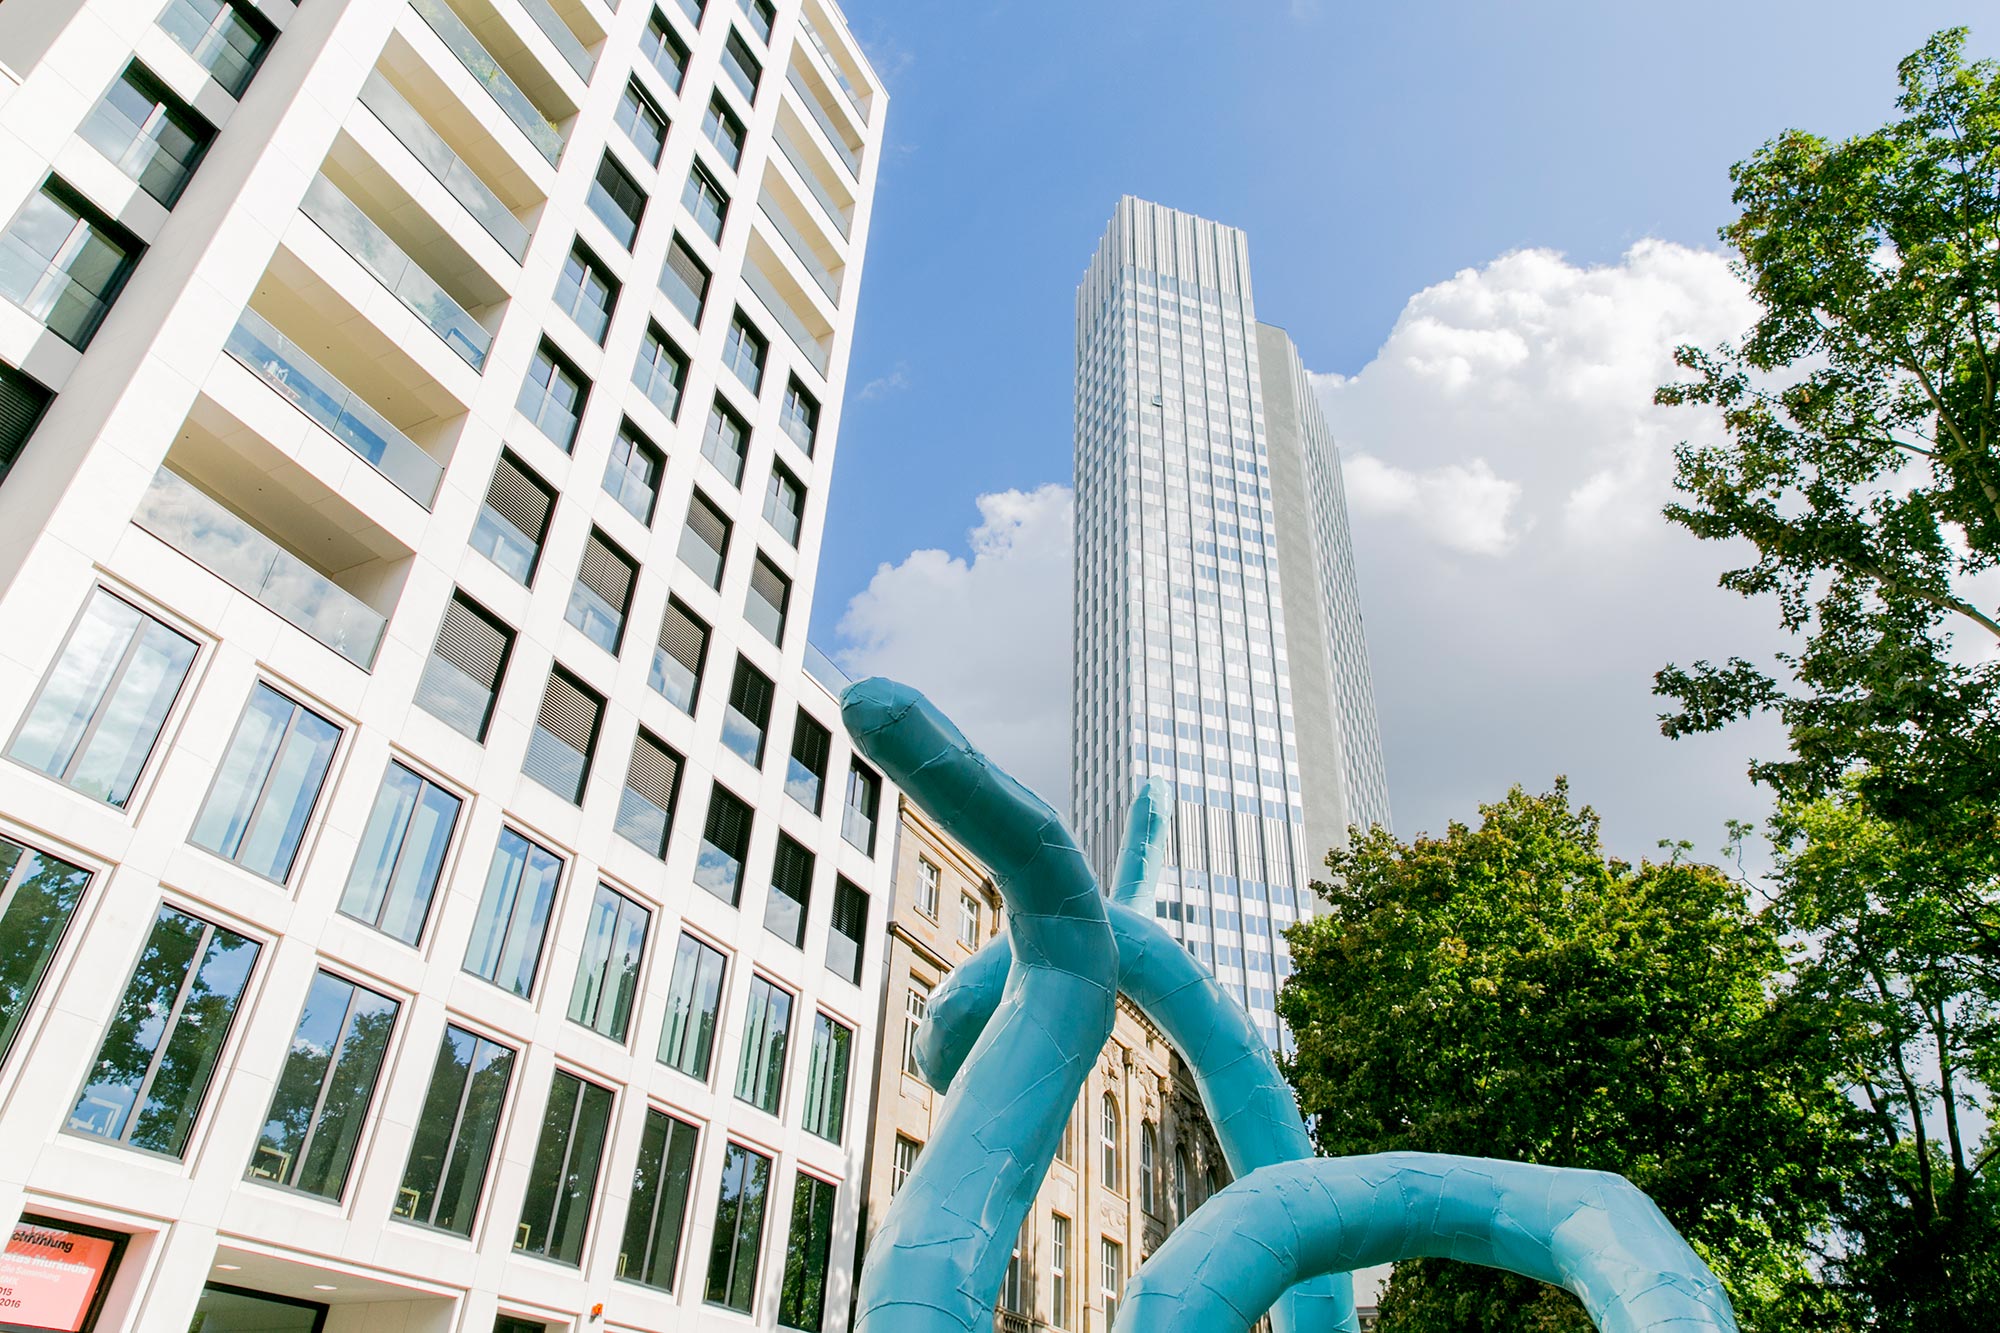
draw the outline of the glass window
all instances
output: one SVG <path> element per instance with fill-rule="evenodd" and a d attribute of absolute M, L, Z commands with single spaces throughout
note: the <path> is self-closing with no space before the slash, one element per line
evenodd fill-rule
<path fill-rule="evenodd" d="M 580 804 L 589 774 L 605 701 L 561 667 L 551 671 L 541 710 L 523 764 L 522 772 L 573 804 Z"/>
<path fill-rule="evenodd" d="M 803 1126 L 807 1131 L 837 1144 L 841 1142 L 844 1130 L 849 1062 L 853 1035 L 852 1029 L 820 1012 L 816 1017 L 806 1087 Z"/>
<path fill-rule="evenodd" d="M 695 882 L 731 906 L 739 901 L 743 861 L 747 854 L 753 814 L 749 806 L 717 784 L 712 789 L 703 836 L 694 873 Z"/>
<path fill-rule="evenodd" d="M 965 947 L 976 951 L 981 941 L 981 903 L 970 894 L 962 891 L 960 895 L 958 933 L 959 942 Z"/>
<path fill-rule="evenodd" d="M 681 561 L 712 587 L 720 588 L 730 537 L 731 524 L 723 512 L 697 490 L 692 497 L 678 550 Z"/>
<path fill-rule="evenodd" d="M 503 827 L 484 889 L 463 966 L 466 970 L 522 997 L 531 996 L 547 924 L 563 868 L 561 858 L 511 829 Z"/>
<path fill-rule="evenodd" d="M 247 1173 L 249 1178 L 265 1180 L 331 1199 L 341 1197 L 400 1007 L 398 1001 L 323 970 L 314 976 Z"/>
<path fill-rule="evenodd" d="M 414 703 L 474 741 L 484 742 L 497 694 L 511 651 L 514 632 L 461 591 L 455 591 L 442 619 L 438 635 L 419 682 Z"/>
<path fill-rule="evenodd" d="M 771 37 L 775 20 L 775 9 L 770 0 L 739 0 L 739 6 L 748 18 L 753 28 L 762 40 L 768 43 Z"/>
<path fill-rule="evenodd" d="M 789 797 L 815 815 L 820 814 L 831 745 L 831 732 L 801 708 L 795 719 L 785 788 Z"/>
<path fill-rule="evenodd" d="M 616 819 L 616 832 L 657 857 L 665 858 L 684 758 L 642 727 L 636 738 Z"/>
<path fill-rule="evenodd" d="M 412 947 L 420 940 L 461 806 L 460 798 L 401 764 L 390 761 L 372 810 L 338 910 Z"/>
<path fill-rule="evenodd" d="M 618 241 L 629 249 L 635 236 L 645 209 L 646 196 L 632 176 L 607 152 L 602 159 L 587 196 L 587 205 Z"/>
<path fill-rule="evenodd" d="M 566 258 L 555 289 L 555 302 L 594 342 L 603 343 L 618 296 L 619 284 L 606 268 L 579 241 Z"/>
<path fill-rule="evenodd" d="M 127 804 L 195 657 L 196 643 L 101 589 L 95 591 L 38 692 L 10 747 L 9 756 L 91 797 L 121 808 Z"/>
<path fill-rule="evenodd" d="M 735 1090 L 736 1098 L 775 1116 L 781 1104 L 790 1019 L 794 996 L 758 975 L 751 980 Z"/>
<path fill-rule="evenodd" d="M 564 618 L 595 644 L 615 656 L 619 651 L 637 571 L 637 564 L 599 531 L 593 528 L 586 544 Z"/>
<path fill-rule="evenodd" d="M 1108 1093 L 1101 1101 L 1101 1166 L 1103 1183 L 1115 1193 L 1122 1195 L 1126 1192 L 1120 1157 L 1120 1116 L 1115 1100 Z"/>
<path fill-rule="evenodd" d="M 732 30 L 724 46 L 722 63 L 724 71 L 748 99 L 754 102 L 761 78 L 761 66 L 739 34 Z"/>
<path fill-rule="evenodd" d="M 837 877 L 826 963 L 828 969 L 845 980 L 859 984 L 863 964 L 870 895 L 844 877 Z"/>
<path fill-rule="evenodd" d="M 670 988 L 668 1013 L 664 1024 L 659 1052 L 660 1062 L 697 1080 L 707 1082 L 715 1038 L 718 1030 L 726 965 L 726 955 L 685 932 L 680 937 Z"/>
<path fill-rule="evenodd" d="M 165 88 L 144 66 L 135 61 L 129 65 L 80 126 L 79 134 L 157 201 L 171 209 L 192 175 L 213 135 L 213 127 Z"/>
<path fill-rule="evenodd" d="M 1051 1214 L 1051 1300 L 1054 1323 L 1060 1329 L 1072 1328 L 1070 1284 L 1070 1219 L 1059 1214 Z"/>
<path fill-rule="evenodd" d="M 158 19 L 159 26 L 233 97 L 242 96 L 274 35 L 266 22 L 233 0 L 170 0 Z"/>
<path fill-rule="evenodd" d="M 923 1074 L 915 1055 L 916 1039 L 926 1016 L 932 987 L 912 976 L 905 998 L 905 1018 L 902 1063 L 904 1073 L 922 1080 Z"/>
<path fill-rule="evenodd" d="M 723 721 L 722 739 L 729 749 L 754 767 L 761 767 L 773 693 L 772 681 L 743 658 L 739 656 Z"/>
<path fill-rule="evenodd" d="M 0 1067 L 4 1063 L 34 997 L 90 879 L 91 872 L 0 835 Z"/>
<path fill-rule="evenodd" d="M 471 546 L 525 586 L 531 582 L 555 502 L 555 492 L 509 451 L 502 453 L 472 535 Z"/>
<path fill-rule="evenodd" d="M 670 598 L 663 620 L 649 675 L 650 686 L 683 712 L 692 713 L 696 705 L 709 637 L 709 627 L 676 598 Z"/>
<path fill-rule="evenodd" d="M 694 325 L 700 325 L 711 278 L 710 271 L 678 234 L 674 238 L 662 267 L 658 285 L 674 306 Z"/>
<path fill-rule="evenodd" d="M 748 622 L 775 644 L 782 644 L 788 615 L 791 581 L 760 551 L 753 566 L 745 604 L 745 616 Z"/>
<path fill-rule="evenodd" d="M 69 1129 L 172 1156 L 181 1157 L 261 947 L 256 941 L 163 904 L 103 1038 L 89 1076 L 66 1124 Z"/>
<path fill-rule="evenodd" d="M 80 349 L 87 346 L 138 259 L 141 244 L 53 176 L 23 204 L 0 238 L 0 293 L 65 341 Z"/>
<path fill-rule="evenodd" d="M 1017 1234 L 1004 1277 L 999 1302 L 1002 1309 L 1017 1313 L 1023 1310 L 1023 1282 L 1024 1254 L 1032 1255 L 1028 1232 L 1029 1222 L 1025 1221 Z"/>
<path fill-rule="evenodd" d="M 650 525 L 665 464 L 664 455 L 654 446 L 628 420 L 623 422 L 611 449 L 603 482 L 605 490 L 642 524 Z"/>
<path fill-rule="evenodd" d="M 496 1143 L 516 1054 L 512 1049 L 454 1025 L 446 1025 L 394 1208 L 394 1216 L 464 1236 L 471 1234 Z"/>
<path fill-rule="evenodd" d="M 1108 1238 L 1101 1238 L 1101 1286 L 1107 1328 L 1115 1322 L 1124 1284 L 1123 1245 Z"/>
<path fill-rule="evenodd" d="M 648 163 L 657 167 L 667 133 L 667 121 L 664 114 L 636 80 L 629 80 L 615 116 L 616 122 Z"/>
<path fill-rule="evenodd" d="M 690 22 L 699 29 L 705 9 L 705 0 L 677 0 L 679 6 Z"/>
<path fill-rule="evenodd" d="M 818 1333 L 823 1327 L 826 1287 L 838 1189 L 835 1185 L 800 1172 L 796 1178 L 778 1320 L 780 1327 Z"/>
<path fill-rule="evenodd" d="M 940 907 L 940 876 L 938 867 L 927 859 L 918 857 L 918 909 L 933 921 L 937 920 Z"/>
<path fill-rule="evenodd" d="M 1075 1118 L 1073 1113 L 1066 1121 L 1057 1149 L 1055 1160 L 1073 1166 L 1075 1162 Z"/>
<path fill-rule="evenodd" d="M 922 1144 L 899 1133 L 896 1137 L 891 1166 L 891 1178 L 890 1193 L 892 1198 L 898 1193 L 916 1167 Z"/>
<path fill-rule="evenodd" d="M 280 884 L 287 880 L 340 737 L 342 729 L 261 682 L 255 687 L 189 839 L 192 843 Z"/>
<path fill-rule="evenodd" d="M 566 453 L 572 448 L 588 392 L 587 380 L 545 338 L 540 344 L 523 383 L 516 407 L 547 437 Z"/>
<path fill-rule="evenodd" d="M 812 456 L 815 446 L 820 410 L 817 402 L 796 377 L 790 377 L 782 405 L 780 419 L 784 431 L 808 457 Z"/>
<path fill-rule="evenodd" d="M 773 866 L 771 891 L 767 898 L 764 922 L 766 930 L 796 948 L 802 946 L 806 928 L 815 863 L 813 854 L 788 836 L 780 832 Z"/>
<path fill-rule="evenodd" d="M 689 49 L 660 12 L 655 9 L 640 39 L 641 54 L 661 75 L 672 90 L 678 92 L 682 85 L 690 55 Z"/>
<path fill-rule="evenodd" d="M 1173 1221 L 1185 1221 L 1189 1214 L 1188 1181 L 1188 1159 L 1184 1148 L 1176 1146 L 1173 1164 L 1172 1187 L 1174 1211 Z"/>
<path fill-rule="evenodd" d="M 572 1266 L 579 1265 L 608 1130 L 613 1098 L 611 1091 L 560 1070 L 554 1074 L 513 1248 Z"/>
<path fill-rule="evenodd" d="M 716 180 L 699 162 L 692 167 L 683 192 L 682 201 L 684 208 L 704 234 L 714 241 L 719 242 L 729 207 L 728 197 Z"/>
<path fill-rule="evenodd" d="M 712 96 L 704 117 L 703 133 L 717 149 L 725 162 L 733 169 L 740 166 L 745 139 L 745 129 L 743 123 L 728 107 L 719 96 Z"/>
<path fill-rule="evenodd" d="M 712 403 L 701 447 L 702 453 L 732 486 L 739 486 L 742 478 L 750 431 L 749 425 L 718 396 Z"/>
<path fill-rule="evenodd" d="M 856 760 L 851 762 L 843 819 L 843 838 L 869 856 L 874 854 L 877 819 L 880 799 L 880 777 Z"/>
<path fill-rule="evenodd" d="M 696 1127 L 660 1110 L 648 1108 L 620 1249 L 617 1277 L 669 1292 L 673 1290 L 694 1171 L 698 1134 Z"/>
<path fill-rule="evenodd" d="M 569 1019 L 616 1042 L 624 1042 L 636 999 L 639 977 L 651 914 L 647 908 L 605 885 L 598 884 L 582 946 L 568 1012 Z"/>
<path fill-rule="evenodd" d="M 636 360 L 633 375 L 634 385 L 670 420 L 676 420 L 689 366 L 688 358 L 656 324 L 649 323 Z"/>
<path fill-rule="evenodd" d="M 742 311 L 738 309 L 733 318 L 723 347 L 723 362 L 754 393 L 760 392 L 768 351 L 768 340 L 757 331 Z"/>
<path fill-rule="evenodd" d="M 781 464 L 774 464 L 769 480 L 764 508 L 764 517 L 788 544 L 796 547 L 801 533 L 803 507 L 805 499 L 804 488 L 797 478 Z"/>
<path fill-rule="evenodd" d="M 1140 1145 L 1140 1190 L 1142 1211 L 1151 1214 L 1158 1214 L 1156 1181 L 1158 1148 L 1156 1127 L 1149 1121 L 1143 1121 Z"/>
<path fill-rule="evenodd" d="M 769 1157 L 731 1142 L 725 1152 L 705 1290 L 705 1301 L 748 1314 L 752 1311 L 771 1164 Z"/>

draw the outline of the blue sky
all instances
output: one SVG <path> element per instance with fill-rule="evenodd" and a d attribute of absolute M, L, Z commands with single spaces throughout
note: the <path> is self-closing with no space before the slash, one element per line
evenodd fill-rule
<path fill-rule="evenodd" d="M 1073 0 L 1063 3 L 848 0 L 847 15 L 893 94 L 814 612 L 814 640 L 838 648 L 837 622 L 879 569 L 928 547 L 963 556 L 979 496 L 1069 480 L 1073 288 L 1119 194 L 1135 192 L 1248 230 L 1260 318 L 1287 327 L 1311 369 L 1353 377 L 1376 359 L 1419 294 L 1522 248 L 1558 251 L 1576 273 L 1621 264 L 1647 239 L 1710 251 L 1729 209 L 1727 167 L 1788 125 L 1841 135 L 1889 117 L 1896 63 L 1936 28 L 1973 19 L 1972 7 L 1922 3 L 1335 3 L 1330 0 Z M 1356 524 L 1377 678 L 1406 672 L 1398 652 L 1437 654 L 1439 641 L 1395 629 L 1411 598 L 1477 564 L 1477 553 L 1442 552 L 1429 581 L 1398 588 L 1388 574 L 1417 564 L 1394 524 Z M 1473 799 L 1430 776 L 1441 759 L 1389 726 L 1416 706 L 1384 698 L 1385 729 L 1400 825 L 1432 826 Z M 1706 573 L 1685 591 L 1689 622 L 1764 625 L 1769 615 L 1730 613 Z M 1353 426 L 1384 467 L 1416 466 L 1387 425 Z M 1462 415 L 1463 457 L 1424 456 L 1431 468 L 1477 464 L 1483 418 Z M 1499 731 L 1480 770 L 1486 797 L 1514 751 Z M 1740 793 L 1686 814 L 1690 825 L 1714 825 Z M 1997 24 L 1972 34 L 1975 54 L 1992 53 Z M 1535 704 L 1495 695 L 1480 705 L 1488 713 Z M 1508 578 L 1548 577 L 1547 561 Z"/>

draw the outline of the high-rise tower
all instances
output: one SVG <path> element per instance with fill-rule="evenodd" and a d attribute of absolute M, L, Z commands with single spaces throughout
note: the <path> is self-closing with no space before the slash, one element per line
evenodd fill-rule
<path fill-rule="evenodd" d="M 1147 776 L 1172 782 L 1178 798 L 1158 909 L 1277 1044 L 1275 992 L 1290 968 L 1280 930 L 1314 909 L 1308 885 L 1349 824 L 1389 823 L 1388 799 L 1337 450 L 1294 347 L 1282 330 L 1257 323 L 1244 232 L 1128 196 L 1121 200 L 1077 294 L 1075 430 L 1076 518 L 1072 794 L 1074 822 L 1099 875 L 1109 874 L 1133 790 Z"/>
<path fill-rule="evenodd" d="M 805 636 L 887 99 L 830 0 L 26 0 L 0 10 L 0 887 L 0 1199 L 8 1325 L 109 1329 L 318 1328 L 472 1333 L 657 1328 L 844 1329 L 879 981 L 894 793 L 850 748 Z"/>

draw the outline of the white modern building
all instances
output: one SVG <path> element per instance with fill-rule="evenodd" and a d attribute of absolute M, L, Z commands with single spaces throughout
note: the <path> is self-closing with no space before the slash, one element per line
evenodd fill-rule
<path fill-rule="evenodd" d="M 1172 834 L 1157 910 L 1179 937 L 1243 1002 L 1274 1047 L 1281 1040 L 1273 1002 L 1290 966 L 1281 930 L 1314 910 L 1309 885 L 1349 825 L 1389 824 L 1389 805 L 1337 450 L 1295 349 L 1282 330 L 1257 322 L 1244 232 L 1128 196 L 1121 200 L 1077 294 L 1075 427 L 1076 521 L 1072 780 L 1074 824 L 1101 877 L 1109 875 L 1137 783 L 1158 776 L 1176 789 Z"/>
<path fill-rule="evenodd" d="M 49 1329 L 470 1331 L 845 1328 L 877 1012 L 895 794 L 851 752 L 805 636 L 887 98 L 832 0 L 11 0 L 0 17 L 0 913 L 0 1324 Z"/>

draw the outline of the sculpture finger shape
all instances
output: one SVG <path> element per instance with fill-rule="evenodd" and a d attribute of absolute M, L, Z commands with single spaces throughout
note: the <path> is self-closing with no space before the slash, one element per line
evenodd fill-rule
<path fill-rule="evenodd" d="M 842 717 L 858 748 L 991 870 L 1006 906 L 1007 937 L 1020 964 L 1008 970 L 989 1020 L 966 1054 L 961 1075 L 915 1168 L 896 1195 L 870 1248 L 858 1283 L 855 1333 L 925 1333 L 992 1329 L 994 1302 L 1016 1237 L 1052 1159 L 1079 1089 L 1111 1030 L 1115 1007 L 1116 951 L 1097 884 L 1055 811 L 989 761 L 920 693 L 890 681 L 873 679 L 853 684 L 842 695 Z"/>
<path fill-rule="evenodd" d="M 1389 1152 L 1370 1156 L 1302 1161 L 1259 1169 L 1214 1196 L 1171 1236 L 1129 1285 L 1112 1333 L 1243 1333 L 1282 1292 L 1302 1278 L 1414 1257 L 1451 1258 L 1503 1269 L 1561 1286 L 1578 1296 L 1601 1333 L 1734 1333 L 1737 1327 L 1725 1289 L 1646 1195 L 1618 1175 L 1448 1155 Z"/>
<path fill-rule="evenodd" d="M 1242 1006 L 1160 925 L 1154 914 L 1154 891 L 1164 853 L 1168 790 L 1164 783 L 1150 779 L 1135 796 L 1108 915 L 1118 946 L 1119 988 L 1159 1027 L 1188 1063 L 1231 1172 L 1240 1177 L 1259 1168 L 1311 1157 L 1314 1151 L 1292 1093 L 1279 1072 L 1269 1046 L 1255 1030 Z M 947 1088 L 974 1047 L 1000 999 L 1013 957 L 1003 936 L 955 971 L 934 993 L 915 1048 L 920 1066 L 934 1088 Z M 1350 1276 L 1315 1275 L 1271 1310 L 1277 1333 L 1329 1333 L 1356 1328 Z"/>

